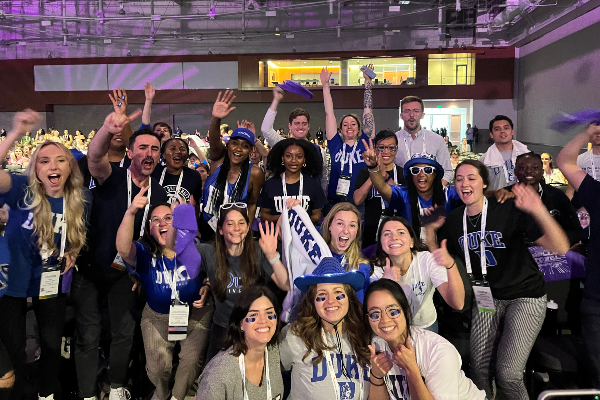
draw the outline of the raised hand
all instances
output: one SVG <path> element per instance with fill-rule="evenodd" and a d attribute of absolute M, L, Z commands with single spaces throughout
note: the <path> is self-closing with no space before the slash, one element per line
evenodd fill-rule
<path fill-rule="evenodd" d="M 234 96 L 232 90 L 227 90 L 222 96 L 222 92 L 219 92 L 217 99 L 214 104 L 212 114 L 214 118 L 222 119 L 228 116 L 236 107 L 231 107 L 231 105 L 236 96 Z"/>
<path fill-rule="evenodd" d="M 109 97 L 113 105 L 115 113 L 119 114 L 126 115 L 127 111 L 127 104 L 128 106 L 126 91 L 119 88 L 114 90 L 112 96 L 109 92 Z"/>
<path fill-rule="evenodd" d="M 373 141 L 374 140 L 370 139 L 368 144 L 363 138 L 362 141 L 364 145 L 366 150 L 364 151 L 362 155 L 365 162 L 368 167 L 372 167 L 377 165 L 378 161 L 377 160 L 377 155 L 374 148 Z"/>
<path fill-rule="evenodd" d="M 450 255 L 447 249 L 447 241 L 445 238 L 441 243 L 441 247 L 433 251 L 432 253 L 437 264 L 445 267 L 446 268 L 451 268 L 454 262 L 454 258 Z"/>
<path fill-rule="evenodd" d="M 384 268 L 384 272 L 382 278 L 388 279 L 392 280 L 396 282 L 399 282 L 402 275 L 401 274 L 400 268 L 395 266 L 391 266 L 391 264 L 390 259 L 386 257 L 386 264 Z"/>
<path fill-rule="evenodd" d="M 42 118 L 40 114 L 30 109 L 26 109 L 25 111 L 19 112 L 14 116 L 13 121 L 13 126 L 12 131 L 18 135 L 19 137 L 23 135 L 27 132 L 31 132 L 35 126 L 41 122 Z"/>
<path fill-rule="evenodd" d="M 139 108 L 133 113 L 129 117 L 125 114 L 119 114 L 115 112 L 108 115 L 105 119 L 103 126 L 109 132 L 114 134 L 122 131 L 125 126 L 140 116 L 142 112 Z"/>
<path fill-rule="evenodd" d="M 259 229 L 261 237 L 259 241 L 259 244 L 265 255 L 269 260 L 275 257 L 277 253 L 277 248 L 279 229 L 274 223 L 270 222 L 266 222 L 264 230 L 262 224 L 259 224 Z"/>
<path fill-rule="evenodd" d="M 371 345 L 367 345 L 370 351 L 371 357 L 371 373 L 377 377 L 383 378 L 391 370 L 392 366 L 392 362 L 387 356 L 385 352 L 383 352 L 376 354 L 374 347 Z"/>
<path fill-rule="evenodd" d="M 146 101 L 153 101 L 153 100 L 155 96 L 155 89 L 152 85 L 151 82 L 146 82 L 145 85 L 144 89 L 145 91 L 145 97 Z"/>
<path fill-rule="evenodd" d="M 409 337 L 407 336 L 405 343 L 399 343 L 396 348 L 393 354 L 393 362 L 401 368 L 406 371 L 418 369 L 415 352 Z"/>
<path fill-rule="evenodd" d="M 514 185 L 512 190 L 515 196 L 515 204 L 518 209 L 529 214 L 531 214 L 543 207 L 540 195 L 532 188 L 528 185 L 522 183 L 518 183 Z"/>
<path fill-rule="evenodd" d="M 275 86 L 273 89 L 273 96 L 274 100 L 278 101 L 278 102 L 282 100 L 284 96 L 284 90 L 279 87 L 280 86 Z"/>
<path fill-rule="evenodd" d="M 332 74 L 333 73 L 328 71 L 327 67 L 323 68 L 320 74 L 321 85 L 324 87 L 327 86 L 329 86 L 330 80 Z"/>
<path fill-rule="evenodd" d="M 255 127 L 254 123 L 251 122 L 246 120 L 243 120 L 240 122 L 241 121 L 237 121 L 238 128 L 242 127 L 250 130 L 254 133 L 255 133 Z"/>
<path fill-rule="evenodd" d="M 150 186 L 146 186 L 146 187 L 140 189 L 140 192 L 136 195 L 131 203 L 127 211 L 129 214 L 134 215 L 136 214 L 138 210 L 144 208 L 148 203 L 148 197 L 146 196 L 145 195 L 148 190 Z"/>

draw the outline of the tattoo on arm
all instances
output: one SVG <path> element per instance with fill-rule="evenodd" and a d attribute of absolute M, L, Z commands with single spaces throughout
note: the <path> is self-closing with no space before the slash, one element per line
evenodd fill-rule
<path fill-rule="evenodd" d="M 372 133 L 374 128 L 374 118 L 372 112 L 368 112 L 370 113 L 365 113 L 363 116 L 363 131 L 367 136 L 371 136 Z"/>
<path fill-rule="evenodd" d="M 367 108 L 372 109 L 372 83 L 370 82 L 366 82 L 365 84 L 364 99 L 364 108 Z"/>

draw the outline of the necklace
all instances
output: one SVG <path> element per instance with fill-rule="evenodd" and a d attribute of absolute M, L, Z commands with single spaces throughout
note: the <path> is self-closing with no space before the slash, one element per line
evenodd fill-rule
<path fill-rule="evenodd" d="M 468 216 L 469 223 L 474 227 L 472 228 L 476 228 L 476 227 L 482 214 L 481 215 L 481 212 L 474 216 Z"/>

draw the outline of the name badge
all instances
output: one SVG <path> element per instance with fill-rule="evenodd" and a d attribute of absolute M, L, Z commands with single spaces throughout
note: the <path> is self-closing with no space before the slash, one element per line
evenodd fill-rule
<path fill-rule="evenodd" d="M 216 216 L 213 216 L 208 222 L 209 225 L 213 230 L 215 232 L 217 231 L 218 219 Z"/>
<path fill-rule="evenodd" d="M 474 281 L 473 284 L 473 289 L 478 309 L 481 312 L 486 312 L 493 313 L 496 311 L 493 297 L 488 283 L 484 281 Z"/>
<path fill-rule="evenodd" d="M 61 269 L 61 264 L 55 265 L 47 265 L 43 267 L 43 271 L 41 276 L 39 298 L 40 300 L 52 298 L 57 296 L 58 294 L 59 285 Z"/>
<path fill-rule="evenodd" d="M 117 254 L 113 261 L 111 265 L 111 267 L 120 271 L 125 271 L 126 269 L 125 263 L 121 256 L 117 253 Z"/>
<path fill-rule="evenodd" d="M 184 340 L 187 336 L 187 329 L 189 317 L 189 306 L 186 304 L 176 304 L 179 302 L 177 300 L 175 304 L 171 304 L 169 312 L 169 317 L 168 340 L 171 341 L 177 341 Z"/>
<path fill-rule="evenodd" d="M 351 177 L 344 175 L 340 175 L 337 186 L 336 193 L 337 195 L 346 197 L 348 195 L 350 188 L 351 181 Z"/>

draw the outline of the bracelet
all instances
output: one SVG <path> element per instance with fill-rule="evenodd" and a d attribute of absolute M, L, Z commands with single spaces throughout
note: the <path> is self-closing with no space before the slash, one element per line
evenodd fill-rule
<path fill-rule="evenodd" d="M 372 369 L 370 372 L 370 375 L 377 379 L 382 380 L 383 378 L 384 377 L 379 377 L 375 376 L 372 372 Z"/>
<path fill-rule="evenodd" d="M 445 269 L 449 270 L 453 268 L 456 264 L 456 262 L 454 262 L 451 267 Z"/>
<path fill-rule="evenodd" d="M 375 173 L 379 172 L 379 168 L 377 166 L 377 169 L 374 169 L 368 168 L 369 173 Z"/>
<path fill-rule="evenodd" d="M 275 265 L 280 259 L 280 255 L 277 251 L 277 254 L 273 259 L 269 260 L 269 261 L 271 265 Z"/>
<path fill-rule="evenodd" d="M 367 165 L 368 170 L 369 169 L 373 169 L 378 168 L 379 165 L 377 164 L 373 166 L 369 166 Z"/>

